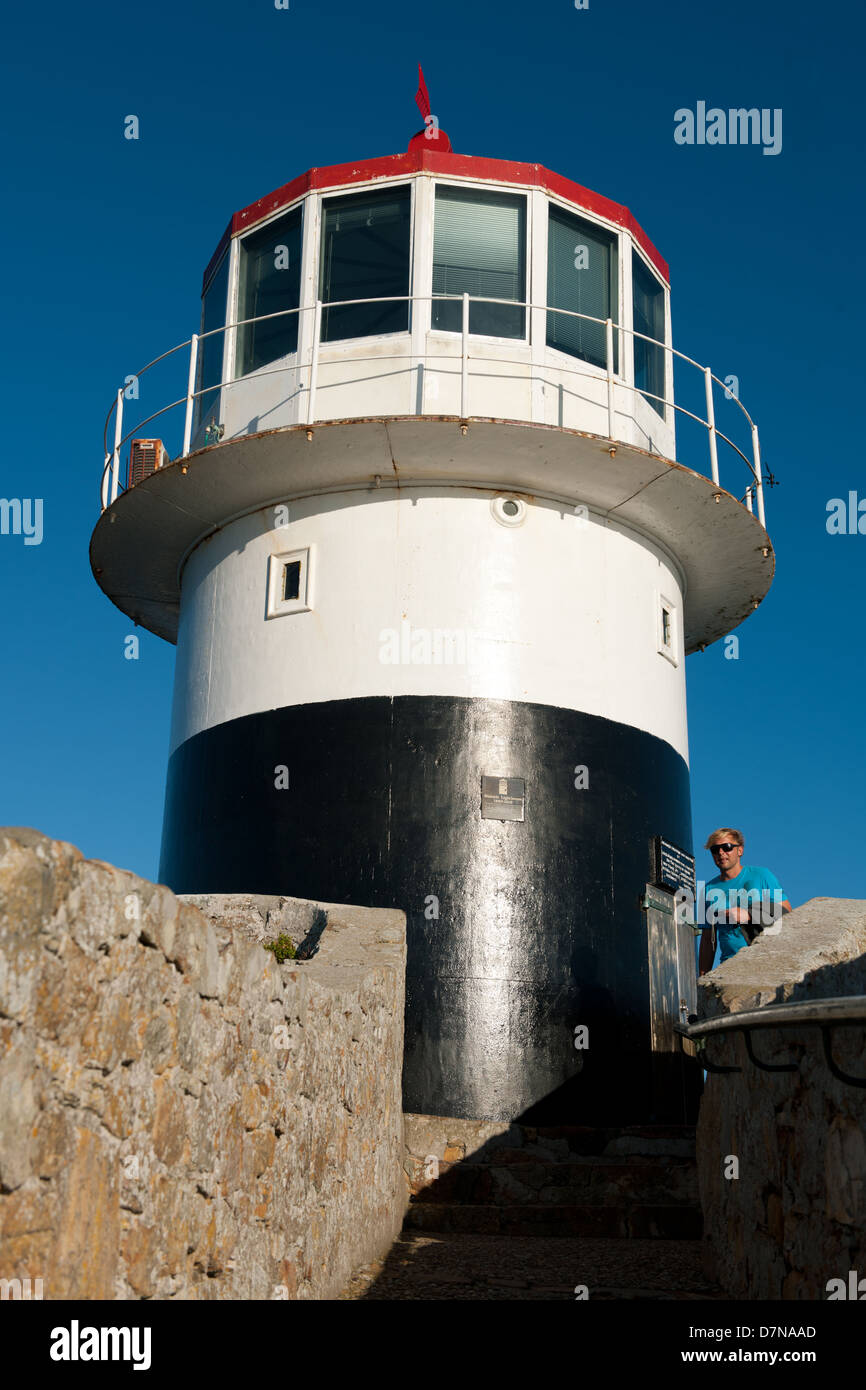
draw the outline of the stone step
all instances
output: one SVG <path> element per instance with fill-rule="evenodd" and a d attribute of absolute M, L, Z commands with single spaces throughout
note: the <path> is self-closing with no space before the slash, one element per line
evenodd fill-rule
<path fill-rule="evenodd" d="M 586 1205 L 661 1204 L 698 1205 L 697 1172 L 693 1161 L 678 1159 L 654 1160 L 635 1159 L 615 1161 L 602 1157 L 573 1158 L 557 1163 L 543 1162 L 474 1163 L 469 1159 L 440 1170 L 440 1177 L 419 1191 L 412 1201 L 425 1204 L 456 1203 L 508 1205 L 523 1204 Z"/>
<path fill-rule="evenodd" d="M 410 1175 L 413 1195 L 404 1221 L 404 1231 L 467 1233 L 509 1236 L 700 1240 L 702 1225 L 694 1152 L 695 1126 L 655 1125 L 616 1127 L 514 1125 L 487 1140 L 480 1148 L 466 1154 L 462 1143 L 450 1143 L 433 1181 L 420 1176 L 420 1163 Z"/>
<path fill-rule="evenodd" d="M 699 1240 L 703 1232 L 700 1208 L 681 1204 L 634 1204 L 627 1207 L 589 1203 L 555 1205 L 551 1203 L 504 1205 L 413 1201 L 406 1213 L 403 1231 L 443 1232 L 548 1237 L 589 1237 L 609 1239 L 640 1239 Z"/>

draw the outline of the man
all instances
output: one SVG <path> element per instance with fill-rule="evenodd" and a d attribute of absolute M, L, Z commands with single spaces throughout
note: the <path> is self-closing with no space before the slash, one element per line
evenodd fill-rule
<path fill-rule="evenodd" d="M 705 974 L 713 968 L 717 931 L 722 962 L 749 944 L 754 936 L 766 925 L 792 909 L 777 878 L 766 868 L 741 864 L 745 841 L 739 831 L 727 826 L 712 832 L 705 846 L 712 854 L 719 873 L 706 884 L 706 925 L 702 931 L 699 958 L 700 974 Z"/>

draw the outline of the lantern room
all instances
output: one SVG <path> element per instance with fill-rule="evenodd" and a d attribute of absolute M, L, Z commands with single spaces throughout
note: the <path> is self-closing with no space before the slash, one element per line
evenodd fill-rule
<path fill-rule="evenodd" d="M 537 165 L 433 151 L 417 140 L 405 155 L 311 171 L 234 216 L 205 273 L 193 448 L 215 437 L 229 441 L 246 434 L 313 421 L 388 415 L 444 415 L 501 417 L 601 433 L 672 458 L 676 455 L 669 360 L 670 310 L 667 265 L 627 209 Z"/>

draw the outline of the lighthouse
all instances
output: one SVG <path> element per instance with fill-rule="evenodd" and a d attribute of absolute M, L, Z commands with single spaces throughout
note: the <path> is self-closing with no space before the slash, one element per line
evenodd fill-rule
<path fill-rule="evenodd" d="M 685 657 L 727 635 L 760 604 L 773 578 L 756 426 L 690 343 L 685 354 L 672 344 L 669 266 L 629 209 L 543 166 L 459 153 L 432 122 L 403 153 L 310 169 L 233 215 L 204 272 L 201 325 L 167 357 L 177 382 L 162 400 L 149 397 L 143 372 L 135 417 L 121 387 L 110 420 L 91 560 L 99 586 L 133 620 L 177 647 L 160 878 L 178 893 L 260 893 L 403 909 L 408 923 L 403 1109 L 419 1114 L 557 1124 L 638 1123 L 678 1113 L 653 1067 L 663 949 L 647 922 L 673 884 L 649 866 L 659 844 L 687 864 L 691 851 Z M 677 394 L 685 373 L 697 384 L 701 409 Z M 688 417 L 690 453 L 678 457 L 677 430 Z"/>

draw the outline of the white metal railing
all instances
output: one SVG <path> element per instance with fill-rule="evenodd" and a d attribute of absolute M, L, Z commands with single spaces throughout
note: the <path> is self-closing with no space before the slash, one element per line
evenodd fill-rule
<path fill-rule="evenodd" d="M 123 434 L 124 390 L 119 388 L 107 416 L 104 433 L 104 463 L 101 488 L 102 510 L 116 500 L 120 487 L 120 453 L 125 443 L 155 419 L 182 405 L 185 409 L 181 459 L 189 455 L 196 399 L 251 380 L 250 376 L 230 377 L 195 390 L 200 344 L 209 337 L 273 319 L 307 313 L 314 314 L 310 348 L 306 422 L 308 427 L 317 422 L 316 409 L 323 310 L 367 304 L 461 302 L 462 310 L 460 354 L 460 419 L 469 419 L 469 336 L 469 324 L 470 303 L 506 304 L 517 309 L 555 314 L 605 326 L 605 369 L 602 375 L 591 371 L 589 362 L 570 368 L 562 363 L 546 363 L 546 369 L 606 383 L 607 438 L 617 444 L 615 390 L 627 390 L 690 418 L 708 431 L 710 478 L 719 487 L 718 440 L 725 442 L 745 463 L 752 478 L 742 499 L 751 513 L 754 499 L 760 524 L 765 525 L 763 486 L 758 429 L 738 397 L 711 371 L 683 353 L 629 327 L 554 306 L 465 295 L 408 295 L 326 302 L 317 299 L 316 304 L 232 322 L 186 340 L 154 359 L 135 375 L 136 381 L 160 362 L 189 348 L 186 394 L 136 423 L 134 428 Z M 645 341 L 694 368 L 704 376 L 707 419 L 702 418 L 679 403 L 635 386 L 615 371 L 614 333 Z M 714 382 L 736 403 L 751 429 L 752 460 L 716 426 L 713 397 Z M 545 368 L 544 364 L 502 357 L 486 358 L 475 352 L 470 359 L 474 362 L 494 361 L 501 365 L 519 365 L 534 373 Z M 256 369 L 254 380 L 270 375 L 298 371 L 302 364 L 297 360 L 266 370 Z M 409 352 L 412 363 L 438 360 L 456 361 L 454 354 Z M 387 355 L 377 352 L 374 358 L 351 357 L 351 365 L 371 359 L 381 364 L 390 360 L 406 360 L 406 353 Z M 112 412 L 115 416 L 113 446 L 109 451 L 108 436 Z"/>

